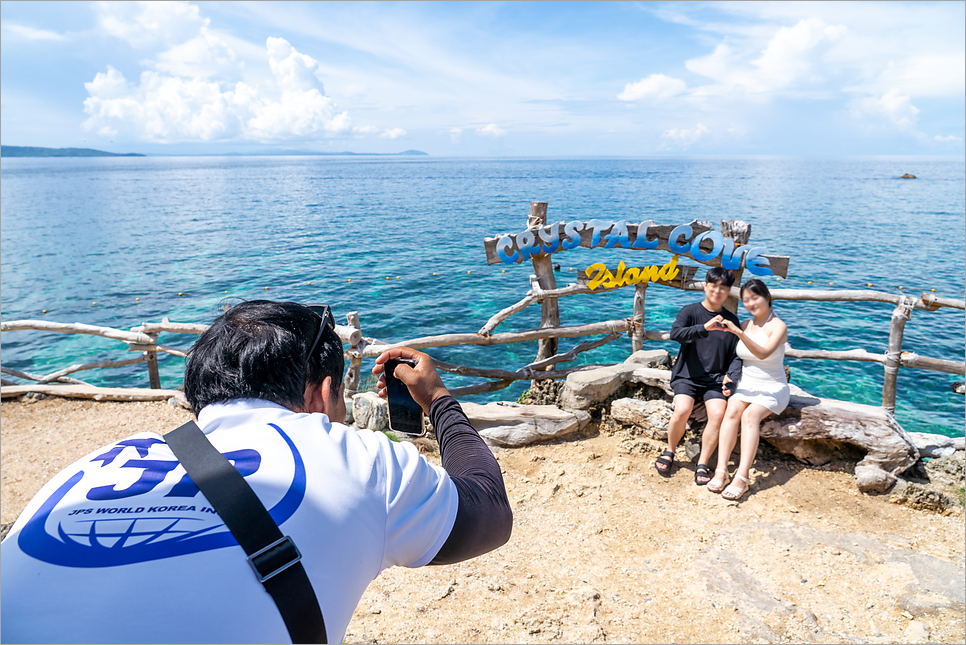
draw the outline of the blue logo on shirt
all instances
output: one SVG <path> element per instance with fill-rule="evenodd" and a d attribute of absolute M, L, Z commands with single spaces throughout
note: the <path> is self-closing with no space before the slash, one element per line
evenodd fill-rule
<path fill-rule="evenodd" d="M 47 532 L 45 524 L 59 502 L 84 478 L 84 471 L 78 472 L 56 490 L 25 525 L 17 542 L 24 553 L 47 563 L 71 567 L 110 567 L 173 557 L 237 545 L 237 541 L 222 523 L 213 524 L 204 512 L 213 513 L 212 509 L 189 500 L 197 495 L 198 489 L 186 474 L 164 497 L 169 503 L 137 506 L 137 497 L 151 491 L 178 465 L 178 461 L 145 459 L 152 445 L 165 442 L 153 439 L 131 439 L 119 442 L 106 452 L 94 458 L 91 462 L 102 462 L 102 467 L 111 463 L 127 448 L 135 448 L 142 459 L 129 459 L 120 468 L 141 469 L 141 475 L 131 486 L 119 489 L 115 486 L 97 486 L 88 491 L 87 498 L 93 501 L 130 499 L 135 507 L 106 507 L 72 511 L 93 516 L 78 518 L 71 531 L 59 522 L 56 536 Z M 284 440 L 291 450 L 294 461 L 294 475 L 292 483 L 280 501 L 268 511 L 279 526 L 291 517 L 304 499 L 306 483 L 305 467 L 299 452 L 289 437 L 277 425 L 269 424 Z M 224 455 L 244 477 L 254 473 L 260 465 L 261 457 L 255 450 L 239 450 Z"/>

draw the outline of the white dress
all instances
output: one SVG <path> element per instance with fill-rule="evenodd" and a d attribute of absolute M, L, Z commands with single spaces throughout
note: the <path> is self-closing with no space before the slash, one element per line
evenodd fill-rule
<path fill-rule="evenodd" d="M 772 354 L 763 360 L 757 358 L 746 346 L 743 342 L 739 341 L 735 352 L 743 362 L 741 376 L 738 387 L 731 398 L 761 405 L 778 416 L 788 404 L 790 392 L 783 365 L 785 344 L 779 345 Z M 764 345 L 767 341 L 767 335 L 764 330 L 760 329 L 755 332 L 746 334 L 759 345 Z"/>

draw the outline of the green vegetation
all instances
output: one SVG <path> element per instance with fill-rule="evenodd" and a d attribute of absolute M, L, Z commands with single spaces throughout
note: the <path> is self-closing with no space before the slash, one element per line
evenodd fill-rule
<path fill-rule="evenodd" d="M 0 146 L 0 156 L 5 157 L 142 157 L 146 155 L 134 153 L 121 154 L 83 148 L 50 148 L 26 146 Z"/>
<path fill-rule="evenodd" d="M 961 506 L 966 507 L 966 489 L 964 486 L 960 486 L 956 492 L 957 497 Z"/>
<path fill-rule="evenodd" d="M 388 430 L 384 430 L 383 433 L 393 442 L 399 443 L 401 441 L 400 440 L 392 431 Z"/>

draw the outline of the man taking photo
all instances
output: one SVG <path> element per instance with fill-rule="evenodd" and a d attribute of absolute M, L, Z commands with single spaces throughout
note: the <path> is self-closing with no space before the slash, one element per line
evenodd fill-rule
<path fill-rule="evenodd" d="M 250 509 L 242 505 L 241 520 L 220 517 L 209 479 L 190 476 L 167 442 L 191 423 L 165 436 L 144 432 L 95 451 L 54 477 L 27 506 L 2 544 L 2 616 L 0 638 L 5 642 L 304 642 L 341 642 L 354 609 L 369 583 L 386 567 L 455 563 L 497 548 L 508 541 L 513 520 L 498 463 L 442 383 L 428 355 L 404 347 L 390 349 L 377 358 L 373 372 L 381 374 L 388 358 L 415 360 L 414 367 L 400 365 L 395 372 L 434 424 L 443 467 L 432 466 L 410 443 L 393 443 L 383 434 L 344 426 L 343 349 L 328 307 L 309 308 L 294 303 L 253 301 L 235 306 L 217 319 L 189 351 L 183 387 L 207 446 L 234 477 L 241 475 L 282 538 L 250 554 Z M 318 614 L 318 626 L 302 616 Z"/>

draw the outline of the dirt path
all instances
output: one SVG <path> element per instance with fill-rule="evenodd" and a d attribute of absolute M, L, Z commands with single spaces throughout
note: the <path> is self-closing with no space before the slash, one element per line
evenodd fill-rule
<path fill-rule="evenodd" d="M 627 451 L 619 436 L 593 435 L 573 441 L 498 452 L 516 519 L 510 544 L 473 561 L 454 566 L 387 570 L 369 587 L 349 627 L 345 642 L 945 642 L 964 642 L 964 515 L 945 517 L 887 503 L 887 497 L 870 497 L 857 493 L 850 473 L 805 468 L 780 461 L 760 463 L 750 496 L 735 504 L 694 485 L 691 464 L 679 465 L 670 480 L 660 477 L 651 466 L 653 456 Z M 32 404 L 2 404 L 2 522 L 9 523 L 47 478 L 87 452 L 138 430 L 171 430 L 189 417 L 165 404 L 97 403 L 49 399 Z"/>

